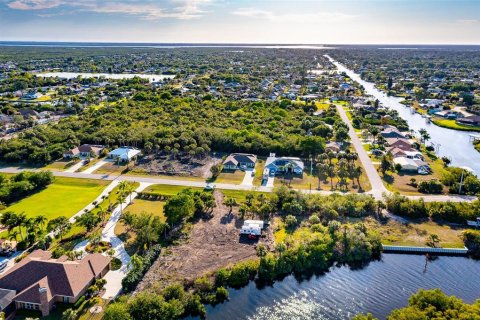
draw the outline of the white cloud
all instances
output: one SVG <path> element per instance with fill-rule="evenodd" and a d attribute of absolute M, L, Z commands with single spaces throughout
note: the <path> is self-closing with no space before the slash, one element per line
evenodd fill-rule
<path fill-rule="evenodd" d="M 456 21 L 459 23 L 464 24 L 475 24 L 480 22 L 480 20 L 476 19 L 461 19 Z"/>
<path fill-rule="evenodd" d="M 83 0 L 79 1 L 75 0 L 70 1 L 62 0 L 6 0 L 8 8 L 19 10 L 36 10 L 49 11 L 46 9 L 63 8 L 71 8 L 72 13 L 77 11 L 110 14 L 120 14 L 136 16 L 142 19 L 149 20 L 156 20 L 168 18 L 186 20 L 201 17 L 205 12 L 202 7 L 212 2 L 212 0 L 177 0 L 161 1 L 145 0 L 141 1 L 133 0 Z M 53 12 L 42 12 L 41 17 L 47 17 L 54 16 L 58 14 Z"/>
<path fill-rule="evenodd" d="M 271 11 L 264 10 L 253 8 L 241 8 L 231 13 L 234 15 L 258 19 L 264 19 L 269 21 L 278 22 L 314 22 L 317 20 L 327 21 L 338 20 L 344 20 L 353 18 L 356 16 L 352 15 L 338 12 L 320 12 L 290 13 L 278 14 Z"/>
<path fill-rule="evenodd" d="M 41 10 L 54 8 L 59 6 L 64 2 L 61 0 L 17 0 L 7 3 L 8 7 L 12 9 L 21 10 Z"/>

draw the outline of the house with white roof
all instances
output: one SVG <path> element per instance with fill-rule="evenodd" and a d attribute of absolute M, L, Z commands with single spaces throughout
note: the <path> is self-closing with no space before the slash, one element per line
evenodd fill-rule
<path fill-rule="evenodd" d="M 299 158 L 293 157 L 276 157 L 275 153 L 271 153 L 267 159 L 265 164 L 264 175 L 268 178 L 269 175 L 286 174 L 290 174 L 303 175 L 304 165 L 303 161 Z"/>
<path fill-rule="evenodd" d="M 141 151 L 135 148 L 131 147 L 124 147 L 126 146 L 115 149 L 107 154 L 107 159 L 109 159 L 121 162 L 130 162 L 130 161 L 135 159 L 141 152 Z"/>

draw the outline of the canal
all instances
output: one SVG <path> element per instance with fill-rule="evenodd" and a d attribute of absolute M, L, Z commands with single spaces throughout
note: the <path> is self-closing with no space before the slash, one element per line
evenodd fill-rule
<path fill-rule="evenodd" d="M 350 78 L 363 86 L 366 92 L 380 101 L 385 107 L 396 110 L 402 118 L 406 120 L 410 128 L 418 132 L 421 128 L 425 128 L 431 137 L 429 141 L 436 147 L 436 151 L 438 155 L 450 158 L 453 166 L 465 166 L 471 168 L 477 176 L 480 176 L 480 153 L 475 150 L 473 145 L 470 140 L 470 134 L 479 134 L 474 132 L 470 132 L 453 130 L 437 126 L 431 123 L 427 123 L 426 119 L 417 113 L 412 114 L 411 109 L 400 103 L 401 98 L 389 96 L 375 87 L 375 84 L 361 79 L 360 75 L 347 68 L 342 64 L 329 57 L 331 56 L 325 55 L 337 67 L 340 72 L 345 72 Z"/>
<path fill-rule="evenodd" d="M 480 281 L 476 281 L 480 272 L 480 261 L 459 257 L 440 257 L 427 263 L 423 255 L 407 255 L 383 254 L 381 261 L 373 261 L 363 268 L 354 270 L 346 266 L 334 266 L 324 275 L 314 276 L 307 280 L 299 281 L 293 276 L 289 276 L 283 280 L 275 283 L 271 286 L 258 289 L 253 281 L 241 290 L 229 289 L 230 301 L 207 309 L 207 319 L 250 319 L 254 320 L 339 319 L 349 319 L 358 313 L 370 312 L 380 319 L 384 319 L 394 309 L 406 306 L 409 296 L 421 288 L 430 289 L 439 288 L 449 295 L 455 295 L 470 303 L 480 297 Z"/>

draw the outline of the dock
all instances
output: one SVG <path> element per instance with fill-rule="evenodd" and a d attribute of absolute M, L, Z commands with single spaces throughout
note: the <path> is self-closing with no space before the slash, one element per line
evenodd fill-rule
<path fill-rule="evenodd" d="M 466 247 L 462 248 L 442 248 L 424 247 L 404 246 L 400 246 L 382 245 L 384 253 L 393 253 L 416 254 L 423 254 L 446 255 L 457 255 L 464 256 L 468 254 L 468 250 Z"/>
<path fill-rule="evenodd" d="M 471 141 L 476 141 L 480 140 L 480 135 L 473 134 L 469 134 L 470 140 Z"/>

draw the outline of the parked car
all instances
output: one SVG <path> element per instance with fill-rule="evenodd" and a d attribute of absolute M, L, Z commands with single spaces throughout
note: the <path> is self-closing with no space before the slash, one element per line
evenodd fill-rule
<path fill-rule="evenodd" d="M 378 149 L 374 149 L 371 151 L 372 155 L 379 157 L 383 155 L 384 154 L 383 151 L 382 151 Z"/>
<path fill-rule="evenodd" d="M 6 259 L 0 263 L 0 271 L 3 271 L 7 266 L 9 261 L 10 260 Z"/>
<path fill-rule="evenodd" d="M 210 191 L 214 190 L 216 186 L 213 184 L 210 183 L 205 186 L 205 190 Z"/>

